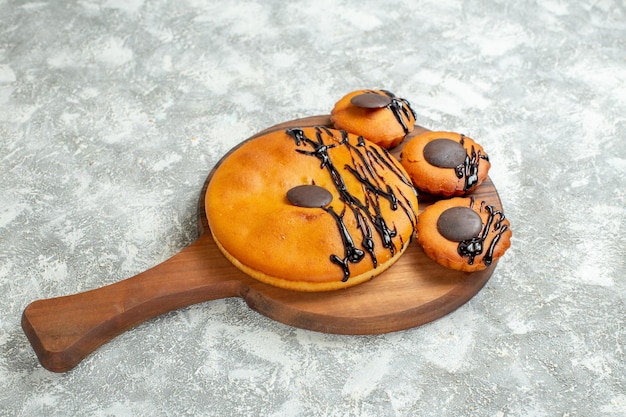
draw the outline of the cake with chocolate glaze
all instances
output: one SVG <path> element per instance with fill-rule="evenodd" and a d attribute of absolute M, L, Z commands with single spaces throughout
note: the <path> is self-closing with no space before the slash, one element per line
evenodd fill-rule
<path fill-rule="evenodd" d="M 426 208 L 419 216 L 417 231 L 417 241 L 423 248 L 427 256 L 444 267 L 467 272 L 479 271 L 492 265 L 501 257 L 510 246 L 510 239 L 512 235 L 509 221 L 501 210 L 485 201 L 477 201 L 472 197 L 455 197 L 450 199 L 440 200 Z"/>
<path fill-rule="evenodd" d="M 386 90 L 358 90 L 347 94 L 336 103 L 331 113 L 331 120 L 335 128 L 342 129 L 354 134 L 362 136 L 384 148 L 389 149 L 398 145 L 414 127 L 416 115 L 409 102 Z"/>
<path fill-rule="evenodd" d="M 360 136 L 325 127 L 305 127 L 274 131 L 248 140 L 232 151 L 218 164 L 208 184 L 205 203 L 209 227 L 215 241 L 222 252 L 234 265 L 252 277 L 271 285 L 299 291 L 325 291 L 349 287 L 366 281 L 386 270 L 400 257 L 412 239 L 416 225 L 418 205 L 417 194 L 401 164 L 385 150 Z"/>
<path fill-rule="evenodd" d="M 455 132 L 429 131 L 411 138 L 402 150 L 401 163 L 408 173 L 415 187 L 421 191 L 434 195 L 446 197 L 461 196 L 468 194 L 475 190 L 486 178 L 491 164 L 488 156 L 483 147 L 467 136 Z"/>

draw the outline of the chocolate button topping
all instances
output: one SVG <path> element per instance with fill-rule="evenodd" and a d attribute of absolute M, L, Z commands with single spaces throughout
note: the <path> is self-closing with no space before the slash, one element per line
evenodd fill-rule
<path fill-rule="evenodd" d="M 300 207 L 313 208 L 319 208 L 327 206 L 332 200 L 332 195 L 329 191 L 322 187 L 314 185 L 299 185 L 287 191 L 287 198 L 292 204 Z"/>
<path fill-rule="evenodd" d="M 437 223 L 437 229 L 442 236 L 451 241 L 459 242 L 471 239 L 479 235 L 482 229 L 482 220 L 478 213 L 471 209 L 466 207 L 453 207 L 444 211 L 440 216 Z"/>
<path fill-rule="evenodd" d="M 432 165 L 443 168 L 454 168 L 463 164 L 467 155 L 466 151 L 461 144 L 453 140 L 442 138 L 429 142 L 424 148 L 423 153 L 425 159 Z"/>
<path fill-rule="evenodd" d="M 377 109 L 387 107 L 391 102 L 391 98 L 387 96 L 374 93 L 365 93 L 363 94 L 357 95 L 351 98 L 350 102 L 354 105 L 358 107 L 370 109 Z"/>

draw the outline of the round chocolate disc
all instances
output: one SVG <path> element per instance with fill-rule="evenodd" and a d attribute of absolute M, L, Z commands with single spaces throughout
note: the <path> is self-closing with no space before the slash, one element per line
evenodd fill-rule
<path fill-rule="evenodd" d="M 322 187 L 314 185 L 299 185 L 288 190 L 287 194 L 287 198 L 293 205 L 301 207 L 312 208 L 319 208 L 327 206 L 332 200 L 332 195 L 329 191 Z"/>
<path fill-rule="evenodd" d="M 443 168 L 454 168 L 463 164 L 467 155 L 465 148 L 459 143 L 450 139 L 440 138 L 427 143 L 423 150 L 424 158 L 432 165 Z"/>
<path fill-rule="evenodd" d="M 355 96 L 351 98 L 350 102 L 355 106 L 363 108 L 372 109 L 377 109 L 384 108 L 391 103 L 391 98 L 387 96 L 379 94 L 373 93 L 363 93 Z"/>
<path fill-rule="evenodd" d="M 471 239 L 479 235 L 483 227 L 480 215 L 470 208 L 464 207 L 453 207 L 444 211 L 440 216 L 437 223 L 437 229 L 442 236 L 451 241 L 459 242 Z"/>

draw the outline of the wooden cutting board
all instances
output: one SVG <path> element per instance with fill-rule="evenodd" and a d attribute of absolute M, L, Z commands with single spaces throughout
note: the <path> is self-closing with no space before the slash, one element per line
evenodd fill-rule
<path fill-rule="evenodd" d="M 297 292 L 273 287 L 257 281 L 238 270 L 219 251 L 210 234 L 204 208 L 204 197 L 211 173 L 200 194 L 198 209 L 199 239 L 168 260 L 140 274 L 110 285 L 78 294 L 36 301 L 27 306 L 22 317 L 22 327 L 42 365 L 51 371 L 63 372 L 72 368 L 93 351 L 116 336 L 147 320 L 176 309 L 200 302 L 229 297 L 241 297 L 254 310 L 270 318 L 292 326 L 322 332 L 344 334 L 378 334 L 412 328 L 444 316 L 468 301 L 486 284 L 496 265 L 476 273 L 464 273 L 443 268 L 426 257 L 421 248 L 415 241 L 389 270 L 370 281 L 344 290 L 316 293 Z M 329 116 L 313 116 L 276 125 L 254 136 L 283 128 L 330 125 Z M 472 195 L 501 209 L 500 199 L 491 180 L 487 179 Z M 419 212 L 435 201 L 433 197 L 420 195 Z M 425 129 L 417 126 L 405 142 Z M 402 145 L 391 152 L 399 157 Z"/>

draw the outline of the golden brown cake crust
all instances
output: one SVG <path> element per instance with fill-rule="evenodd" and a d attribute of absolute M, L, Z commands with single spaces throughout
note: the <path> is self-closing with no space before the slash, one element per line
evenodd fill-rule
<path fill-rule="evenodd" d="M 482 147 L 469 137 L 455 132 L 429 131 L 416 136 L 409 141 L 402 150 L 401 163 L 408 173 L 415 187 L 424 192 L 445 197 L 468 195 L 479 186 L 488 175 L 490 164 L 488 156 Z M 442 167 L 433 165 L 425 155 L 425 149 L 436 141 L 441 142 L 442 139 L 452 141 L 462 146 L 465 150 L 464 158 L 458 166 L 452 167 Z"/>
<path fill-rule="evenodd" d="M 269 284 L 295 290 L 316 291 L 342 288 L 357 284 L 378 274 L 395 262 L 412 238 L 417 218 L 417 195 L 400 163 L 381 148 L 361 138 L 342 131 L 320 127 L 310 127 L 276 131 L 251 139 L 233 151 L 220 162 L 209 183 L 206 196 L 206 211 L 211 233 L 223 253 L 238 267 L 254 277 Z M 299 207 L 288 200 L 287 192 L 297 186 L 313 184 L 328 190 L 332 196 L 331 202 L 323 207 Z"/>
<path fill-rule="evenodd" d="M 509 221 L 505 217 L 503 213 L 487 202 L 476 200 L 472 197 L 457 197 L 445 200 L 441 200 L 429 206 L 420 214 L 417 229 L 418 242 L 423 248 L 427 256 L 443 266 L 457 270 L 472 272 L 484 269 L 498 260 L 510 246 L 510 239 L 512 235 Z M 454 241 L 447 238 L 440 232 L 439 220 L 446 211 L 452 208 L 467 208 L 471 209 L 480 216 L 482 226 L 478 235 L 474 237 L 460 241 Z"/>
<path fill-rule="evenodd" d="M 404 100 L 385 90 L 358 90 L 347 94 L 336 103 L 331 113 L 331 120 L 335 128 L 342 129 L 354 134 L 362 136 L 384 148 L 389 149 L 398 145 L 408 133 L 413 130 L 416 116 L 408 101 Z M 381 108 L 376 104 L 365 107 L 356 105 L 351 101 L 358 96 L 368 96 L 374 99 L 378 98 Z"/>

